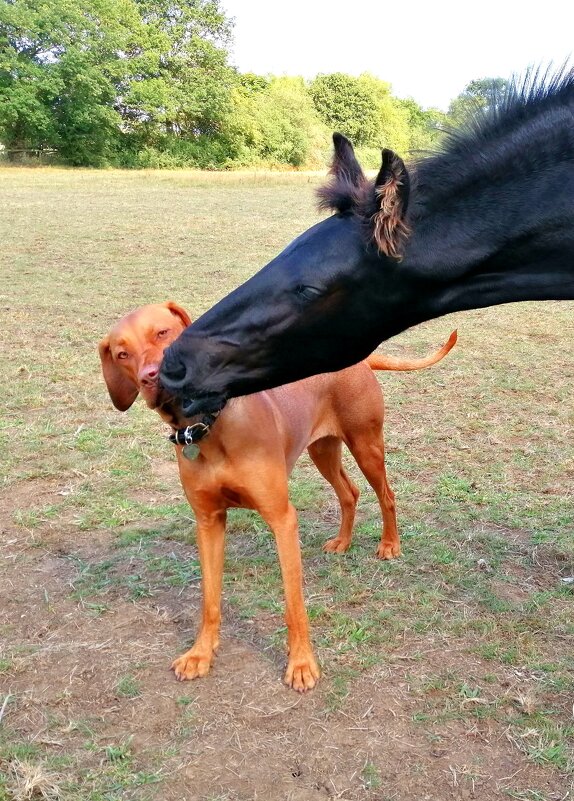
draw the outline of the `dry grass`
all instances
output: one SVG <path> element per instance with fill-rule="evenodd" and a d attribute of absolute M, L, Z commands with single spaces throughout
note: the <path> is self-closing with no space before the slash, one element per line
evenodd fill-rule
<path fill-rule="evenodd" d="M 34 799 L 45 799 L 45 801 L 56 801 L 62 797 L 61 789 L 58 785 L 59 777 L 47 772 L 41 764 L 32 764 L 19 759 L 15 759 L 10 762 L 7 789 L 14 801 L 34 801 Z"/>

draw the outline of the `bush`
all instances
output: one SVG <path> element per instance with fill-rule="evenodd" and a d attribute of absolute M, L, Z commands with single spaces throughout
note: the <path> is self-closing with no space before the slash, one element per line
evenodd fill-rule
<path fill-rule="evenodd" d="M 175 136 L 166 136 L 152 144 L 144 144 L 139 147 L 134 147 L 134 142 L 130 148 L 120 151 L 118 160 L 119 166 L 134 168 L 163 168 L 172 169 L 189 167 L 193 168 L 210 170 L 228 167 L 228 145 L 224 141 L 205 136 L 192 140 L 181 139 Z"/>
<path fill-rule="evenodd" d="M 329 146 L 329 133 L 320 121 L 303 80 L 303 78 L 270 78 L 268 82 L 256 84 L 252 81 L 246 86 L 238 87 L 233 96 L 233 110 L 228 122 L 227 132 L 231 149 L 230 157 L 234 166 L 249 166 L 258 165 L 275 166 L 286 165 L 297 168 L 323 167 Z"/>

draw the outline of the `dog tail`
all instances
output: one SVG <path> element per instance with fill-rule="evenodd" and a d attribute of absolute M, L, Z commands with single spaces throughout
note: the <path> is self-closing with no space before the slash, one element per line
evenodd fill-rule
<path fill-rule="evenodd" d="M 372 370 L 403 371 L 417 370 L 431 366 L 443 359 L 454 346 L 457 341 L 457 332 L 455 329 L 451 334 L 448 340 L 443 346 L 433 353 L 425 357 L 420 358 L 408 359 L 397 357 L 393 357 L 377 353 L 372 354 L 365 360 Z"/>

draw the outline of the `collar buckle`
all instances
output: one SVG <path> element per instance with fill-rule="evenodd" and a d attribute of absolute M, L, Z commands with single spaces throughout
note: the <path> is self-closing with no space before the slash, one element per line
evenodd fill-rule
<path fill-rule="evenodd" d="M 217 415 L 206 415 L 202 420 L 182 428 L 174 430 L 169 436 L 169 440 L 176 445 L 191 445 L 201 440 L 209 433 L 211 426 L 215 421 Z"/>

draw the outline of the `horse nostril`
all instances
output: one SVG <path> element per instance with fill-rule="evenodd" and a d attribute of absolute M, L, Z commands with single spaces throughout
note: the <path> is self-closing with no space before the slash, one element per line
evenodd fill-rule
<path fill-rule="evenodd" d="M 185 379 L 186 375 L 186 367 L 184 363 L 176 357 L 173 356 L 169 347 L 164 353 L 162 372 L 165 377 L 168 373 L 170 381 L 181 381 Z"/>

